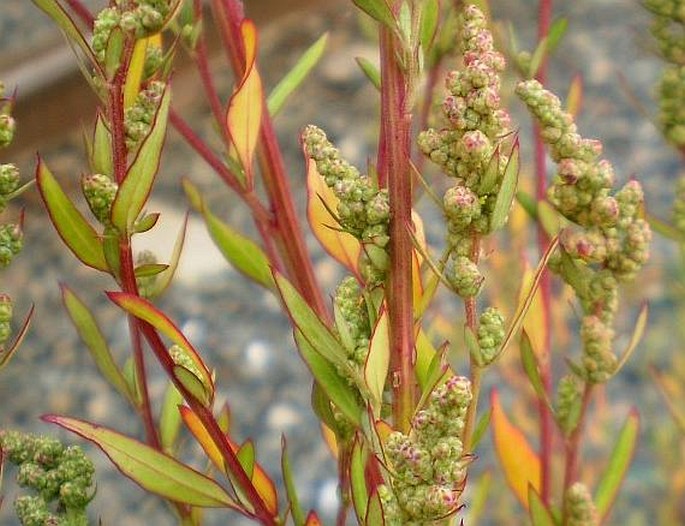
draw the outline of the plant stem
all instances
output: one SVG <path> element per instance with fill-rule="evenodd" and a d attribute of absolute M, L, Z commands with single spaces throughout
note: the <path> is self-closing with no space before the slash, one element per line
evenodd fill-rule
<path fill-rule="evenodd" d="M 94 17 L 88 8 L 79 0 L 66 0 L 67 5 L 69 5 L 70 9 L 85 23 L 87 24 L 90 29 L 92 29 Z"/>
<path fill-rule="evenodd" d="M 564 496 L 573 483 L 577 481 L 578 475 L 578 467 L 580 452 L 581 440 L 588 408 L 591 398 L 593 388 L 592 384 L 586 383 L 582 397 L 580 415 L 577 426 L 566 440 L 565 445 L 565 451 L 566 455 L 565 462 L 565 467 L 563 493 Z M 567 517 L 566 509 L 564 509 L 563 517 L 565 521 Z"/>
<path fill-rule="evenodd" d="M 544 336 L 543 349 L 539 349 L 541 379 L 545 390 L 550 400 L 553 392 L 551 361 L 551 281 L 549 271 L 545 270 L 541 278 L 539 286 L 542 308 L 543 330 Z M 538 410 L 540 422 L 541 478 L 540 497 L 545 504 L 549 504 L 551 485 L 551 468 L 553 452 L 553 438 L 554 426 L 553 417 L 546 403 L 538 399 Z M 547 184 L 546 161 L 544 145 L 539 125 L 534 123 L 533 139 L 534 143 L 536 190 L 536 198 L 539 203 L 546 198 Z M 540 0 L 538 14 L 538 42 L 547 37 L 551 24 L 552 8 L 553 0 Z M 539 254 L 543 254 L 550 240 L 541 222 L 537 223 L 537 235 Z M 544 85 L 547 75 L 548 59 L 544 58 L 537 72 L 536 79 Z"/>
<path fill-rule="evenodd" d="M 472 395 L 472 400 L 467 410 L 463 437 L 464 451 L 471 452 L 473 433 L 475 428 L 479 398 L 481 387 L 482 373 L 483 369 L 470 356 L 470 376 Z M 466 325 L 473 334 L 477 334 L 478 328 L 477 306 L 475 297 L 464 300 Z M 480 253 L 480 240 L 478 236 L 474 236 L 470 258 L 474 263 L 478 264 Z"/>
<path fill-rule="evenodd" d="M 412 226 L 411 214 L 412 194 L 410 166 L 411 138 L 411 111 L 409 97 L 411 79 L 403 70 L 397 59 L 403 49 L 389 28 L 380 27 L 381 76 L 382 81 L 381 98 L 380 137 L 378 151 L 378 171 L 380 185 L 387 184 L 391 213 L 389 229 L 390 235 L 390 260 L 389 275 L 386 287 L 390 332 L 391 368 L 394 426 L 405 433 L 409 430 L 411 417 L 415 408 L 414 347 L 412 282 L 412 260 L 413 246 L 409 230 Z"/>

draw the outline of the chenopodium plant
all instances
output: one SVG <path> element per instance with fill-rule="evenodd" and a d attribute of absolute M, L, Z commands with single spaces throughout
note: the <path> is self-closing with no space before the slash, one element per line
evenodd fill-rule
<path fill-rule="evenodd" d="M 300 507 L 284 441 L 282 468 L 287 504 L 282 510 L 274 483 L 257 461 L 252 441 L 238 442 L 229 431 L 228 406 L 215 407 L 215 375 L 198 351 L 154 301 L 171 282 L 184 239 L 182 230 L 169 264 L 158 263 L 153 254 L 133 254 L 131 238 L 154 229 L 159 214 L 143 212 L 157 175 L 167 124 L 171 124 L 251 211 L 261 243 L 246 238 L 216 216 L 194 184 L 184 181 L 185 191 L 226 258 L 243 274 L 276 294 L 292 321 L 297 348 L 313 375 L 312 402 L 338 459 L 341 502 L 337 523 L 343 524 L 351 508 L 361 525 L 451 523 L 462 505 L 461 499 L 474 449 L 488 422 L 475 425 L 482 371 L 499 357 L 521 326 L 547 259 L 555 248 L 552 242 L 509 325 L 492 306 L 478 314 L 476 300 L 484 281 L 479 266 L 482 239 L 505 224 L 515 193 L 518 174 L 518 146 L 506 112 L 500 107 L 499 76 L 505 66 L 479 9 L 471 5 L 441 21 L 439 2 L 367 0 L 353 2 L 378 25 L 381 70 L 363 62 L 363 69 L 380 91 L 381 112 L 378 156 L 365 175 L 347 163 L 318 127 L 307 126 L 301 138 L 308 165 L 308 216 L 313 231 L 326 250 L 350 272 L 337 288 L 331 308 L 323 299 L 297 217 L 272 119 L 321 55 L 326 39 L 317 41 L 267 98 L 256 61 L 258 33 L 238 0 L 212 0 L 211 6 L 236 84 L 226 103 L 218 93 L 210 70 L 203 28 L 203 3 L 198 0 L 116 0 L 95 16 L 77 0 L 69 0 L 69 10 L 56 0 L 33 0 L 67 35 L 101 104 L 87 143 L 90 172 L 81 178 L 83 194 L 94 218 L 84 217 L 42 159 L 38 162 L 36 181 L 53 223 L 68 247 L 82 263 L 112 277 L 116 289 L 106 294 L 129 317 L 131 358 L 120 367 L 89 309 L 70 287 L 61 288 L 66 308 L 102 374 L 138 412 L 145 430 L 144 442 L 81 419 L 54 415 L 44 417 L 99 445 L 124 475 L 169 501 L 182 524 L 201 524 L 203 507 L 228 508 L 264 524 L 319 525 L 317 513 Z M 413 212 L 413 180 L 423 178 L 412 164 L 412 116 L 424 63 L 437 66 L 457 17 L 464 68 L 449 75 L 443 114 L 444 128 L 421 133 L 419 148 L 454 181 L 441 202 L 447 226 L 445 252 L 437 264 L 430 256 L 419 217 Z M 219 153 L 209 146 L 171 106 L 170 72 L 175 54 L 183 49 L 193 58 L 223 146 Z M 436 349 L 423 328 L 432 298 L 441 282 L 464 299 L 470 375 L 456 373 L 446 362 L 447 345 Z M 146 371 L 145 343 L 170 379 L 160 415 L 153 414 Z M 183 461 L 178 436 L 183 424 L 204 450 L 214 468 L 200 472 Z M 260 178 L 264 193 L 255 191 Z"/>

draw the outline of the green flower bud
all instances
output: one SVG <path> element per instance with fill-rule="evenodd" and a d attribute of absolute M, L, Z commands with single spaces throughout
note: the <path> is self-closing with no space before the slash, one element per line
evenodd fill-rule
<path fill-rule="evenodd" d="M 174 344 L 169 349 L 169 353 L 174 363 L 179 366 L 183 367 L 193 373 L 196 377 L 201 378 L 203 377 L 202 373 L 197 365 L 189 355 L 187 351 L 178 345 Z"/>
<path fill-rule="evenodd" d="M 480 292 L 484 279 L 476 264 L 471 261 L 468 257 L 458 256 L 451 265 L 447 267 L 446 278 L 458 295 L 464 298 L 468 298 L 475 297 Z"/>
<path fill-rule="evenodd" d="M 13 140 L 16 128 L 16 123 L 13 117 L 7 114 L 0 114 L 0 147 L 5 147 L 9 145 Z"/>
<path fill-rule="evenodd" d="M 592 383 L 602 383 L 607 381 L 615 371 L 618 363 L 616 356 L 612 353 L 612 346 L 614 335 L 614 331 L 600 320 L 596 315 L 584 316 L 581 327 L 581 340 L 583 344 L 583 356 L 582 363 L 586 380 Z"/>
<path fill-rule="evenodd" d="M 563 432 L 568 436 L 576 427 L 580 417 L 581 407 L 581 386 L 578 380 L 573 375 L 566 375 L 560 379 L 558 386 L 558 392 L 556 412 L 556 418 L 559 425 Z"/>
<path fill-rule="evenodd" d="M 505 321 L 503 315 L 495 307 L 490 307 L 483 312 L 479 318 L 478 337 L 478 342 L 480 349 L 483 362 L 482 365 L 487 365 L 494 359 L 505 336 Z"/>
<path fill-rule="evenodd" d="M 144 298 L 150 299 L 156 290 L 155 284 L 156 285 L 158 278 L 158 274 L 148 276 L 137 276 L 136 281 L 139 293 Z M 136 256 L 136 266 L 140 266 L 144 265 L 157 263 L 157 257 L 151 250 L 143 250 Z"/>
<path fill-rule="evenodd" d="M 120 24 L 121 18 L 120 12 L 115 7 L 108 7 L 99 12 L 94 22 L 93 28 L 92 45 L 93 50 L 99 62 L 104 63 L 106 51 L 109 40 L 112 30 Z"/>
<path fill-rule="evenodd" d="M 101 174 L 94 174 L 87 176 L 83 176 L 81 180 L 82 191 L 91 211 L 101 224 L 106 225 L 111 223 L 110 217 L 112 205 L 118 190 L 118 184 L 112 180 L 109 176 Z"/>
<path fill-rule="evenodd" d="M 58 525 L 58 519 L 49 512 L 47 504 L 42 498 L 35 496 L 21 496 L 16 499 L 14 505 L 17 516 L 22 526 L 35 526 Z"/>
<path fill-rule="evenodd" d="M 19 187 L 20 178 L 19 169 L 13 164 L 9 163 L 0 165 L 0 196 L 6 197 L 13 192 Z"/>
<path fill-rule="evenodd" d="M 0 268 L 8 266 L 12 260 L 21 250 L 23 246 L 23 232 L 18 224 L 7 224 L 5 225 L 0 225 Z"/>
<path fill-rule="evenodd" d="M 576 482 L 568 488 L 564 496 L 565 504 L 564 508 L 566 511 L 566 524 L 569 526 L 596 526 L 600 522 L 590 493 L 586 486 L 580 482 Z"/>

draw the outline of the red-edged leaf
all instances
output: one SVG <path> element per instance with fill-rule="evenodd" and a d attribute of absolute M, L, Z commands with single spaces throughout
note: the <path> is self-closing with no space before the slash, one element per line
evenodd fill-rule
<path fill-rule="evenodd" d="M 0 352 L 0 369 L 7 365 L 12 357 L 19 348 L 27 333 L 34 313 L 34 306 L 32 305 L 16 337 L 11 345 L 4 352 Z"/>
<path fill-rule="evenodd" d="M 220 451 L 209 434 L 205 426 L 193 411 L 188 406 L 180 406 L 178 409 L 182 419 L 186 426 L 205 452 L 207 456 L 221 473 L 225 473 L 226 471 L 224 460 Z"/>
<path fill-rule="evenodd" d="M 350 485 L 354 510 L 357 516 L 359 524 L 363 524 L 367 511 L 369 496 L 365 478 L 365 470 L 368 454 L 360 437 L 356 436 L 353 444 L 350 462 Z"/>
<path fill-rule="evenodd" d="M 310 511 L 307 517 L 305 524 L 305 526 L 322 526 L 322 523 L 319 518 L 317 514 L 313 510 L 311 511 Z"/>
<path fill-rule="evenodd" d="M 307 192 L 308 196 L 307 215 L 312 231 L 325 250 L 334 258 L 354 274 L 358 274 L 357 264 L 361 251 L 361 243 L 349 233 L 338 231 L 339 226 L 330 211 L 336 211 L 338 204 L 338 199 L 333 192 L 325 183 L 316 168 L 316 164 L 312 159 L 307 159 Z"/>
<path fill-rule="evenodd" d="M 122 292 L 107 292 L 108 297 L 121 308 L 130 314 L 152 325 L 185 351 L 186 355 L 190 357 L 200 374 L 199 380 L 206 392 L 207 396 L 211 401 L 214 394 L 214 385 L 209 371 L 199 354 L 183 334 L 167 316 L 148 301 L 135 295 Z"/>
<path fill-rule="evenodd" d="M 528 500 L 529 485 L 539 493 L 540 485 L 540 459 L 534 451 L 523 433 L 509 421 L 500 403 L 498 394 L 496 390 L 491 394 L 491 425 L 495 450 L 509 486 L 523 506 L 528 509 L 529 505 Z"/>
<path fill-rule="evenodd" d="M 538 492 L 531 486 L 529 486 L 528 500 L 530 505 L 529 512 L 531 520 L 532 526 L 556 526 L 555 522 L 551 513 L 542 500 L 542 499 Z"/>
<path fill-rule="evenodd" d="M 373 398 L 375 412 L 377 417 L 380 416 L 380 410 L 382 401 L 384 388 L 388 372 L 390 360 L 390 349 L 388 319 L 387 310 L 383 309 L 379 318 L 373 330 L 370 342 L 369 351 L 364 367 L 364 375 L 367 386 Z"/>
<path fill-rule="evenodd" d="M 573 116 L 575 116 L 579 113 L 583 99 L 583 79 L 582 75 L 578 73 L 572 79 L 567 96 L 566 105 L 566 111 Z"/>
<path fill-rule="evenodd" d="M 36 182 L 42 198 L 46 206 L 51 219 L 60 236 L 67 246 L 81 262 L 91 267 L 108 273 L 109 269 L 104 254 L 102 241 L 96 231 L 84 217 L 68 197 L 44 162 L 39 157 L 36 173 Z"/>
<path fill-rule="evenodd" d="M 134 481 L 146 490 L 172 500 L 194 506 L 207 507 L 228 507 L 236 509 L 241 508 L 218 483 L 192 468 L 183 464 L 174 458 L 159 451 L 143 443 L 107 428 L 76 419 L 52 415 L 43 416 L 44 421 L 54 423 L 79 435 L 100 447 L 122 473 Z"/>
<path fill-rule="evenodd" d="M 248 19 L 244 19 L 240 27 L 245 53 L 245 71 L 243 77 L 234 92 L 230 100 L 226 117 L 227 125 L 236 152 L 245 172 L 248 182 L 252 181 L 252 162 L 259 135 L 264 104 L 262 82 L 256 64 L 257 42 L 257 31 L 254 23 Z"/>
<path fill-rule="evenodd" d="M 287 443 L 285 437 L 281 437 L 281 462 L 283 479 L 290 511 L 295 526 L 304 526 L 306 520 L 302 509 L 299 500 L 295 486 L 291 465 L 287 450 Z"/>

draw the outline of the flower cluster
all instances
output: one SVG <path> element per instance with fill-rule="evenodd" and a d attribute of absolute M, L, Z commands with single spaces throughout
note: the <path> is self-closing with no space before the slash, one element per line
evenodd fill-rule
<path fill-rule="evenodd" d="M 489 307 L 480 315 L 477 333 L 479 349 L 479 353 L 476 362 L 479 366 L 484 366 L 492 363 L 505 337 L 505 321 L 504 317 L 496 307 Z"/>
<path fill-rule="evenodd" d="M 341 281 L 336 290 L 334 298 L 334 310 L 338 335 L 348 354 L 348 359 L 355 368 L 363 366 L 369 351 L 369 341 L 371 330 L 366 302 L 363 296 L 360 286 L 354 277 L 348 276 Z"/>
<path fill-rule="evenodd" d="M 124 121 L 126 137 L 126 145 L 129 151 L 133 150 L 139 146 L 142 141 L 149 133 L 153 123 L 166 86 L 165 82 L 157 81 L 153 81 L 148 84 L 146 88 L 140 91 L 135 101 L 130 107 L 125 110 Z"/>
<path fill-rule="evenodd" d="M 43 526 L 47 524 L 62 524 L 70 526 L 87 526 L 86 507 L 94 495 L 93 482 L 94 466 L 78 446 L 65 447 L 56 439 L 10 431 L 0 431 L 0 447 L 6 459 L 18 466 L 17 483 L 22 487 L 34 490 L 38 495 L 18 497 L 15 502 L 15 509 L 22 526 Z M 51 502 L 56 502 L 55 510 L 51 512 L 50 507 Z"/>
<path fill-rule="evenodd" d="M 417 412 L 412 421 L 412 431 L 408 436 L 396 431 L 387 438 L 384 448 L 391 475 L 391 486 L 383 485 L 379 489 L 387 524 L 391 526 L 424 524 L 447 516 L 457 511 L 459 498 L 464 486 L 470 457 L 464 453 L 462 438 L 467 410 L 472 398 L 470 382 L 466 377 L 453 376 L 433 391 L 425 408 Z"/>
<path fill-rule="evenodd" d="M 646 8 L 652 12 L 654 17 L 651 29 L 661 55 L 668 64 L 662 75 L 658 88 L 660 108 L 659 117 L 663 133 L 668 140 L 679 147 L 685 147 L 685 11 L 681 0 L 645 0 L 644 4 Z"/>
<path fill-rule="evenodd" d="M 160 32 L 166 24 L 172 13 L 171 0 L 116 0 L 114 6 L 108 7 L 99 12 L 94 22 L 92 42 L 93 51 L 100 62 L 104 63 L 107 50 L 113 31 L 118 28 L 138 39 Z"/>
<path fill-rule="evenodd" d="M 549 146 L 551 156 L 557 164 L 558 171 L 547 197 L 563 216 L 575 224 L 560 233 L 561 254 L 550 260 L 550 267 L 561 275 L 576 291 L 584 310 L 581 334 L 584 349 L 583 366 L 585 379 L 594 383 L 605 382 L 613 373 L 618 363 L 611 348 L 614 335 L 611 327 L 618 305 L 618 284 L 634 279 L 648 258 L 651 233 L 648 223 L 639 216 L 644 194 L 638 181 L 630 181 L 612 195 L 615 176 L 609 161 L 598 159 L 602 150 L 600 141 L 585 139 L 579 135 L 571 115 L 563 111 L 560 100 L 535 80 L 520 82 L 516 92 L 539 122 L 543 139 Z"/>
<path fill-rule="evenodd" d="M 448 227 L 447 243 L 452 252 L 453 260 L 447 271 L 447 278 L 460 296 L 468 298 L 478 294 L 482 278 L 474 264 L 468 262 L 476 260 L 473 250 L 473 237 L 491 233 L 490 219 L 501 184 L 507 159 L 501 152 L 501 141 L 510 128 L 510 119 L 506 111 L 500 107 L 500 75 L 505 66 L 504 57 L 494 49 L 492 35 L 488 29 L 486 18 L 476 6 L 470 5 L 465 8 L 461 22 L 462 30 L 461 50 L 463 54 L 464 69 L 449 73 L 446 84 L 448 93 L 443 103 L 443 114 L 450 125 L 440 130 L 430 129 L 421 133 L 418 139 L 420 150 L 456 182 L 443 196 L 443 205 Z"/>
<path fill-rule="evenodd" d="M 566 435 L 570 434 L 577 425 L 581 409 L 581 390 L 579 380 L 574 376 L 569 374 L 560 379 L 558 387 L 558 394 L 555 415 L 558 423 L 561 429 Z"/>
<path fill-rule="evenodd" d="M 360 271 L 368 286 L 378 284 L 384 280 L 389 261 L 387 251 L 389 240 L 388 230 L 390 211 L 387 189 L 378 189 L 377 182 L 362 174 L 340 156 L 340 152 L 329 142 L 324 132 L 316 126 L 310 125 L 303 130 L 302 139 L 306 155 L 315 161 L 318 173 L 322 176 L 327 186 L 332 189 L 339 201 L 336 209 L 337 221 L 342 229 L 359 239 L 363 245 L 363 249 L 359 264 Z"/>
<path fill-rule="evenodd" d="M 9 338 L 11 334 L 11 322 L 13 315 L 13 303 L 11 297 L 6 294 L 0 294 L 0 352 L 4 344 Z"/>
<path fill-rule="evenodd" d="M 685 235 L 685 173 L 681 174 L 676 183 L 675 190 L 675 194 L 672 213 L 672 224 L 679 232 Z"/>
<path fill-rule="evenodd" d="M 564 502 L 566 522 L 567 526 L 596 526 L 599 522 L 598 516 L 590 493 L 586 486 L 578 482 L 570 486 L 566 492 Z"/>
<path fill-rule="evenodd" d="M 108 226 L 111 222 L 110 218 L 112 205 L 118 190 L 118 185 L 109 176 L 102 174 L 94 174 L 87 176 L 83 176 L 81 180 L 82 191 L 91 211 L 101 224 Z"/>

